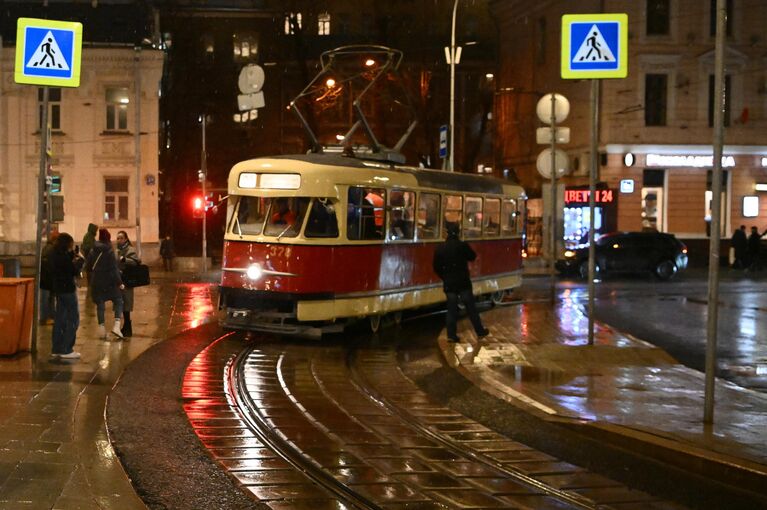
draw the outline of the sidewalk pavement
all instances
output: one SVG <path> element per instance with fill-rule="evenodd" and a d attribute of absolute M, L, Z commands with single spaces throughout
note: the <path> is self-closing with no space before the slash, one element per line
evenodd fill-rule
<path fill-rule="evenodd" d="M 469 341 L 451 345 L 441 338 L 441 345 L 448 363 L 486 391 L 544 418 L 575 427 L 580 431 L 678 466 L 690 472 L 697 472 L 763 494 L 767 475 L 767 395 L 740 387 L 723 380 L 716 380 L 714 424 L 703 424 L 704 374 L 681 365 L 659 348 L 598 322 L 595 327 L 594 346 L 588 346 L 588 317 L 584 314 L 586 292 L 565 289 L 554 313 L 547 302 L 511 303 L 500 306 L 483 314 L 483 323 L 492 331 L 489 336 L 478 341 L 466 319 L 460 325 L 459 336 Z"/>
<path fill-rule="evenodd" d="M 85 302 L 85 288 L 78 291 L 81 321 L 75 348 L 83 356 L 79 362 L 49 362 L 51 326 L 39 326 L 36 354 L 22 353 L 0 357 L 0 503 L 0 509 L 72 509 L 129 510 L 145 508 L 124 472 L 111 446 L 104 421 L 105 404 L 112 387 L 126 366 L 148 348 L 160 340 L 214 319 L 215 315 L 215 286 L 207 283 L 176 283 L 177 279 L 189 280 L 193 275 L 153 273 L 153 285 L 135 289 L 135 308 L 132 314 L 134 335 L 129 341 L 103 341 L 98 338 L 94 304 Z M 107 326 L 112 324 L 111 307 L 107 304 Z"/>

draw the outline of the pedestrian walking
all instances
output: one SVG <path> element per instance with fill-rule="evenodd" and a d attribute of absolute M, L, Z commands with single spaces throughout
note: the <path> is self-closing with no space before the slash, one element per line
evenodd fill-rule
<path fill-rule="evenodd" d="M 124 287 L 118 268 L 116 256 L 111 244 L 111 235 L 107 229 L 101 228 L 98 232 L 98 240 L 90 251 L 86 261 L 85 267 L 90 274 L 90 289 L 92 300 L 96 306 L 99 329 L 98 333 L 100 338 L 107 339 L 107 334 L 105 323 L 105 309 L 107 301 L 111 301 L 114 314 L 114 324 L 111 332 L 119 338 L 123 337 L 121 330 L 121 320 L 123 312 L 123 303 L 121 291 Z"/>
<path fill-rule="evenodd" d="M 40 301 L 39 324 L 44 325 L 50 325 L 54 323 L 55 315 L 55 297 L 52 286 L 52 274 L 50 266 L 50 257 L 54 248 L 59 233 L 55 231 L 50 234 L 45 246 L 43 248 L 41 255 L 40 278 Z"/>
<path fill-rule="evenodd" d="M 97 224 L 89 223 L 86 233 L 83 238 L 81 243 L 80 250 L 80 254 L 87 259 L 90 251 L 93 247 L 96 241 L 96 237 L 98 229 Z"/>
<path fill-rule="evenodd" d="M 752 226 L 750 235 L 748 238 L 747 245 L 749 264 L 748 271 L 753 272 L 759 270 L 761 265 L 760 263 L 761 239 L 767 233 L 767 229 L 760 235 L 756 226 Z"/>
<path fill-rule="evenodd" d="M 489 330 L 484 328 L 476 308 L 468 266 L 468 262 L 476 260 L 476 254 L 468 244 L 459 238 L 459 228 L 458 223 L 447 223 L 447 240 L 435 250 L 433 261 L 433 268 L 435 272 L 443 281 L 443 288 L 447 298 L 447 308 L 446 325 L 448 341 L 453 342 L 458 342 L 459 338 L 456 330 L 458 314 L 458 304 L 459 300 L 464 304 L 470 320 L 478 337 L 483 337 L 489 334 Z"/>
<path fill-rule="evenodd" d="M 163 262 L 164 270 L 168 272 L 173 272 L 173 259 L 175 256 L 175 252 L 173 243 L 172 239 L 170 235 L 166 235 L 164 239 L 161 241 L 160 248 L 160 252 Z"/>
<path fill-rule="evenodd" d="M 51 277 L 52 291 L 56 297 L 56 311 L 52 334 L 51 360 L 77 360 L 81 355 L 73 350 L 79 325 L 79 312 L 75 281 L 76 276 L 80 273 L 84 261 L 82 257 L 74 251 L 74 239 L 67 233 L 60 233 L 56 239 L 48 261 Z"/>
<path fill-rule="evenodd" d="M 731 240 L 731 245 L 734 251 L 734 261 L 732 267 L 735 269 L 745 269 L 747 266 L 748 244 L 748 239 L 746 233 L 746 225 L 741 225 L 733 234 Z"/>
<path fill-rule="evenodd" d="M 118 253 L 118 267 L 122 278 L 123 272 L 127 266 L 136 266 L 142 263 L 136 252 L 125 231 L 119 231 L 116 238 Z M 134 288 L 123 286 L 122 292 L 123 306 L 123 321 L 121 330 L 123 337 L 128 338 L 132 337 L 132 328 L 131 313 L 133 309 L 134 301 Z"/>

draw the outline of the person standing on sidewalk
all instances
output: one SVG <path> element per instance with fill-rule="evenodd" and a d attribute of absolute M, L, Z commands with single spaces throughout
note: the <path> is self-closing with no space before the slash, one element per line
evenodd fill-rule
<path fill-rule="evenodd" d="M 116 256 L 111 244 L 111 235 L 107 229 L 99 229 L 98 240 L 94 245 L 86 259 L 86 269 L 90 274 L 90 288 L 92 300 L 96 305 L 99 328 L 99 338 L 107 339 L 107 332 L 105 326 L 105 311 L 106 301 L 112 301 L 115 321 L 111 332 L 119 338 L 123 338 L 121 330 L 121 320 L 123 312 L 123 302 L 121 292 L 124 287 L 119 273 Z"/>
<path fill-rule="evenodd" d="M 757 226 L 751 226 L 751 233 L 749 237 L 747 246 L 748 250 L 749 263 L 748 272 L 754 272 L 760 269 L 761 265 L 760 261 L 761 239 L 767 232 L 767 228 L 763 233 L 759 234 Z"/>
<path fill-rule="evenodd" d="M 170 235 L 166 235 L 164 239 L 161 241 L 160 248 L 160 254 L 163 260 L 164 271 L 169 272 L 173 272 L 173 258 L 175 257 L 175 253 L 172 239 Z"/>
<path fill-rule="evenodd" d="M 50 325 L 54 323 L 55 315 L 55 297 L 52 287 L 52 275 L 50 267 L 50 257 L 54 248 L 56 240 L 59 234 L 56 230 L 50 233 L 48 240 L 42 251 L 41 257 L 40 278 L 40 301 L 39 324 L 44 325 Z"/>
<path fill-rule="evenodd" d="M 51 359 L 76 360 L 80 358 L 80 354 L 73 350 L 79 325 L 79 313 L 75 279 L 80 272 L 84 261 L 82 257 L 74 252 L 74 239 L 67 233 L 59 233 L 49 257 L 48 264 L 51 274 L 51 282 L 52 290 L 56 297 L 56 311 L 52 334 L 52 342 Z"/>
<path fill-rule="evenodd" d="M 118 251 L 118 267 L 122 276 L 123 272 L 127 266 L 136 266 L 142 263 L 130 241 L 126 232 L 121 230 L 118 233 L 116 238 Z M 133 309 L 134 299 L 134 290 L 131 286 L 122 288 L 123 310 L 123 317 L 124 319 L 121 331 L 125 338 L 132 337 L 132 330 L 131 313 Z"/>
<path fill-rule="evenodd" d="M 734 261 L 732 267 L 735 269 L 744 269 L 748 266 L 747 262 L 748 240 L 746 234 L 746 225 L 741 225 L 733 234 L 731 240 L 731 245 L 734 251 Z"/>
<path fill-rule="evenodd" d="M 484 328 L 476 308 L 468 266 L 468 262 L 476 260 L 476 254 L 466 242 L 459 239 L 459 227 L 457 223 L 447 223 L 447 240 L 435 250 L 433 261 L 433 268 L 435 272 L 443 281 L 443 288 L 447 298 L 447 308 L 446 325 L 448 341 L 453 342 L 459 342 L 456 329 L 458 314 L 458 300 L 462 301 L 478 337 L 483 337 L 489 334 L 489 330 Z"/>

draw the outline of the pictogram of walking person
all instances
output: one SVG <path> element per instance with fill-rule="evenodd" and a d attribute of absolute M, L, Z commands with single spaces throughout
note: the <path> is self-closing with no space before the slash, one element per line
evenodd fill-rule
<path fill-rule="evenodd" d="M 46 59 L 50 58 L 50 64 L 46 63 L 46 67 L 51 67 L 51 64 L 61 69 L 62 65 L 56 63 L 56 60 L 54 55 L 55 51 L 52 49 L 51 44 L 53 39 L 49 37 L 46 42 L 41 45 L 41 49 L 43 50 L 45 54 L 35 65 L 36 67 L 42 65 L 46 60 Z"/>
<path fill-rule="evenodd" d="M 599 43 L 597 42 L 597 38 L 598 32 L 593 32 L 592 36 L 588 37 L 586 41 L 590 48 L 587 54 L 579 59 L 582 61 L 589 58 L 592 52 L 596 51 L 597 55 L 597 60 L 602 60 L 602 54 Z"/>

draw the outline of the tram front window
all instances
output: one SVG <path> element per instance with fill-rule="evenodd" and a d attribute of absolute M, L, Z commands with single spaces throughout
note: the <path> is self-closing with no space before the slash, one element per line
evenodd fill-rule
<path fill-rule="evenodd" d="M 308 238 L 334 238 L 338 237 L 338 224 L 334 205 L 329 198 L 314 198 L 310 209 L 309 216 L 305 230 L 305 236 Z"/>
<path fill-rule="evenodd" d="M 269 236 L 288 237 L 295 237 L 299 234 L 309 202 L 309 198 L 303 197 L 275 197 L 271 199 L 269 210 L 267 214 L 268 220 L 263 234 Z"/>
<path fill-rule="evenodd" d="M 242 235 L 259 235 L 262 231 L 266 214 L 265 212 L 268 206 L 268 199 L 261 197 L 241 196 L 238 200 L 235 211 L 230 222 L 230 226 L 229 231 L 235 234 Z"/>

